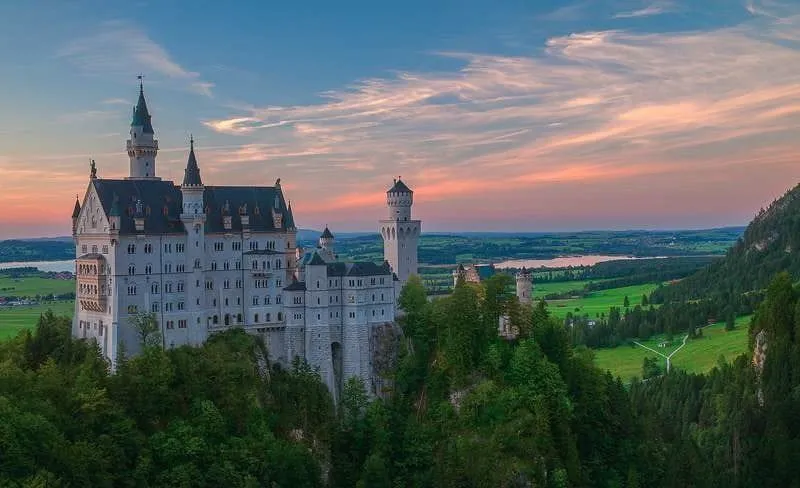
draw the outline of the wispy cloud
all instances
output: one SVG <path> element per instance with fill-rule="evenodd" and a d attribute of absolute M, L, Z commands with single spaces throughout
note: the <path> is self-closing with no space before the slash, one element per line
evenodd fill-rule
<path fill-rule="evenodd" d="M 214 84 L 201 78 L 201 74 L 186 69 L 176 62 L 164 48 L 150 38 L 144 31 L 129 23 L 115 21 L 103 23 L 95 33 L 72 41 L 58 51 L 58 55 L 68 59 L 89 73 L 108 73 L 130 77 L 133 73 L 142 72 L 153 75 L 157 75 L 182 84 L 190 90 L 211 98 Z"/>
<path fill-rule="evenodd" d="M 662 1 L 653 3 L 643 8 L 616 14 L 613 18 L 632 18 L 652 16 L 677 11 L 677 6 L 672 2 Z"/>
<path fill-rule="evenodd" d="M 247 177 L 269 178 L 279 170 L 286 181 L 302 181 L 296 199 L 301 209 L 303 200 L 318 202 L 318 195 L 337 195 L 312 210 L 368 206 L 379 200 L 364 188 L 382 188 L 390 174 L 402 174 L 417 184 L 421 203 L 493 195 L 481 205 L 503 212 L 504 197 L 513 193 L 531 203 L 537 198 L 534 187 L 636 182 L 645 186 L 645 177 L 657 175 L 666 192 L 681 192 L 680 181 L 687 173 L 710 176 L 722 166 L 712 160 L 747 166 L 764 154 L 763 166 L 785 167 L 785 158 L 765 154 L 778 148 L 790 152 L 800 128 L 800 53 L 782 40 L 800 34 L 800 16 L 784 16 L 777 20 L 759 18 L 741 25 L 704 32 L 637 33 L 621 31 L 584 32 L 550 38 L 537 54 L 528 57 L 450 52 L 438 54 L 464 63 L 457 71 L 429 73 L 402 72 L 392 76 L 363 80 L 346 89 L 324 92 L 317 104 L 241 108 L 229 117 L 205 121 L 206 126 L 218 132 L 249 139 L 241 148 L 204 152 L 204 163 L 223 178 L 240 179 L 231 162 L 247 162 Z M 726 185 L 747 184 L 745 173 L 731 172 Z"/>
<path fill-rule="evenodd" d="M 563 6 L 545 14 L 539 16 L 538 19 L 546 21 L 564 22 L 579 21 L 584 17 L 584 12 L 587 6 L 585 2 L 577 3 Z"/>
<path fill-rule="evenodd" d="M 133 103 L 125 99 L 119 98 L 112 98 L 110 99 L 106 99 L 101 102 L 102 104 L 109 105 L 118 105 L 129 106 L 133 105 Z"/>

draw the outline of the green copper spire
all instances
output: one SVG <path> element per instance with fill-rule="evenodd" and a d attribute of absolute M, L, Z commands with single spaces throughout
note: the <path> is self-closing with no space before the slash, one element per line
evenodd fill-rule
<path fill-rule="evenodd" d="M 148 111 L 145 99 L 143 93 L 143 85 L 140 76 L 140 90 L 137 104 L 134 108 L 131 126 L 139 126 L 143 127 L 143 133 L 153 134 L 154 132 L 151 121 L 151 117 Z"/>

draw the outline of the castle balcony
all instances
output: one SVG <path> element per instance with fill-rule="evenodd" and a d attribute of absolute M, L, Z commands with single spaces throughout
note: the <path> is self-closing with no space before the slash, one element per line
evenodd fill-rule
<path fill-rule="evenodd" d="M 76 273 L 77 275 L 76 294 L 78 302 L 82 310 L 94 311 L 103 313 L 107 311 L 106 267 L 107 268 L 105 257 L 101 254 L 94 253 L 81 256 L 76 259 Z"/>

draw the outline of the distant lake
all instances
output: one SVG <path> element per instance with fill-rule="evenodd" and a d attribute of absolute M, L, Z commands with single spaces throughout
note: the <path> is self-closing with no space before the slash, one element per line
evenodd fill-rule
<path fill-rule="evenodd" d="M 8 262 L 0 263 L 0 269 L 16 268 L 23 267 L 34 267 L 45 272 L 74 272 L 75 268 L 75 260 L 63 260 L 61 261 L 41 261 L 19 262 Z"/>
<path fill-rule="evenodd" d="M 543 267 L 548 268 L 562 268 L 571 266 L 575 267 L 580 266 L 592 266 L 598 263 L 603 262 L 617 260 L 625 260 L 666 258 L 666 256 L 646 257 L 620 256 L 600 255 L 583 255 L 579 256 L 568 256 L 549 259 L 519 259 L 503 261 L 494 265 L 497 268 L 539 268 Z"/>

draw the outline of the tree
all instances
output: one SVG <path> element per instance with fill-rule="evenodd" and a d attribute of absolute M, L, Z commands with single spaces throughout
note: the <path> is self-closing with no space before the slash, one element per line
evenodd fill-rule
<path fill-rule="evenodd" d="M 736 318 L 735 313 L 730 313 L 727 318 L 725 324 L 725 330 L 727 331 L 731 331 L 735 329 L 735 320 Z"/>
<path fill-rule="evenodd" d="M 623 307 L 627 309 L 628 308 L 630 307 L 630 302 L 628 297 L 627 294 L 624 298 Z"/>
<path fill-rule="evenodd" d="M 156 314 L 152 313 L 139 312 L 129 318 L 130 323 L 136 332 L 141 348 L 144 349 L 150 347 L 160 347 L 162 344 L 162 337 L 160 332 L 160 328 Z"/>
<path fill-rule="evenodd" d="M 643 308 L 648 306 L 649 303 L 648 298 L 646 294 L 643 294 L 642 297 L 641 304 Z"/>

